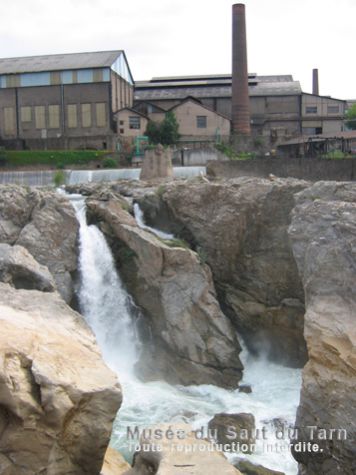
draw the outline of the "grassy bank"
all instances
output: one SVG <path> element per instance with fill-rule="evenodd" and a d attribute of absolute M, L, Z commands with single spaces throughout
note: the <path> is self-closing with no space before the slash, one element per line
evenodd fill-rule
<path fill-rule="evenodd" d="M 111 154 L 107 151 L 86 150 L 46 151 L 32 151 L 27 150 L 23 151 L 16 151 L 0 150 L 0 165 L 5 168 L 30 167 L 39 165 L 54 168 L 62 168 L 69 167 L 73 165 L 86 165 L 91 163 L 89 162 L 103 162 Z"/>

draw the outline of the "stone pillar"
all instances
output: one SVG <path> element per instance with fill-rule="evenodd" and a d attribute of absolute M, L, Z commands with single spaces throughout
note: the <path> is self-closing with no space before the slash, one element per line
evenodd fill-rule
<path fill-rule="evenodd" d="M 145 150 L 145 152 L 140 175 L 140 180 L 150 180 L 158 178 L 168 178 L 173 177 L 172 155 L 172 150 L 169 148 L 165 148 L 160 144 L 153 149 L 149 149 Z"/>

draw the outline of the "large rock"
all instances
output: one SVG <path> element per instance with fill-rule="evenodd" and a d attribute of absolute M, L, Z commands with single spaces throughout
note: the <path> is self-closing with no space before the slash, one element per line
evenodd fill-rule
<path fill-rule="evenodd" d="M 285 475 L 283 472 L 272 470 L 260 465 L 256 465 L 246 460 L 242 460 L 234 464 L 236 468 L 237 468 L 241 471 L 242 475 Z"/>
<path fill-rule="evenodd" d="M 229 321 L 222 313 L 217 302 L 211 275 L 209 268 L 200 262 L 199 257 L 189 249 L 182 247 L 172 247 L 149 232 L 138 227 L 133 217 L 124 210 L 119 202 L 114 200 L 102 202 L 90 199 L 87 203 L 91 217 L 103 222 L 102 229 L 109 237 L 123 279 L 136 302 L 144 311 L 147 316 L 153 341 L 149 341 L 143 352 L 141 372 L 147 380 L 164 378 L 167 382 L 189 384 L 214 384 L 226 387 L 236 387 L 241 377 L 242 365 L 238 356 L 240 348 L 234 331 Z"/>
<path fill-rule="evenodd" d="M 26 249 L 19 245 L 11 246 L 8 244 L 0 243 L 0 281 L 11 285 L 16 288 L 33 289 L 50 292 L 55 290 L 55 284 L 52 276 L 46 267 L 39 264 Z"/>
<path fill-rule="evenodd" d="M 230 444 L 234 442 L 239 443 L 244 450 L 239 451 L 246 453 L 251 453 L 254 451 L 255 437 L 255 419 L 253 415 L 249 413 L 243 413 L 233 414 L 221 413 L 215 415 L 213 419 L 209 421 L 208 427 L 216 437 L 217 442 L 221 444 Z"/>
<path fill-rule="evenodd" d="M 303 371 L 303 379 L 300 404 L 298 409 L 296 425 L 302 428 L 299 440 L 317 443 L 323 451 L 315 453 L 295 452 L 294 456 L 300 463 L 301 473 L 308 475 L 320 474 L 327 475 L 337 474 L 350 475 L 356 473 L 356 394 L 355 390 L 356 376 L 356 186 L 351 183 L 319 182 L 298 195 L 297 205 L 293 212 L 293 217 L 289 232 L 293 245 L 293 250 L 304 286 L 306 301 L 305 328 L 304 332 L 308 347 L 309 360 Z M 343 429 L 348 433 L 345 441 L 343 431 L 332 431 L 332 429 Z"/>
<path fill-rule="evenodd" d="M 115 376 L 104 364 L 93 336 L 82 317 L 67 306 L 57 293 L 45 293 L 34 290 L 17 290 L 1 282 L 0 287 L 0 459 L 1 473 L 9 475 L 36 475 L 43 472 L 49 475 L 76 475 L 89 474 L 96 475 L 100 472 L 106 448 L 110 438 L 112 424 L 122 399 L 120 387 Z"/>
<path fill-rule="evenodd" d="M 126 473 L 131 467 L 125 460 L 121 454 L 114 449 L 110 447 L 106 451 L 103 466 L 101 470 L 100 475 L 122 475 Z"/>
<path fill-rule="evenodd" d="M 243 177 L 236 179 L 207 183 L 199 179 L 163 185 L 155 192 L 138 199 L 148 224 L 173 232 L 189 241 L 198 251 L 202 259 L 210 265 L 221 304 L 239 331 L 243 334 L 250 350 L 254 352 L 265 352 L 273 360 L 292 366 L 302 366 L 308 358 L 303 335 L 304 299 L 303 289 L 292 252 L 287 232 L 290 221 L 290 212 L 294 205 L 294 194 L 308 186 L 307 182 L 291 179 L 264 179 Z"/>
<path fill-rule="evenodd" d="M 0 186 L 0 242 L 11 244 L 18 244 L 26 248 L 39 263 L 48 267 L 54 278 L 58 289 L 65 301 L 69 303 L 73 296 L 73 288 L 72 275 L 77 269 L 77 257 L 76 240 L 79 226 L 77 222 L 73 208 L 66 197 L 55 192 L 13 185 Z"/>
<path fill-rule="evenodd" d="M 197 438 L 194 432 L 188 425 L 171 426 L 164 425 L 153 427 L 153 431 L 161 430 L 165 435 L 169 429 L 172 433 L 173 437 L 168 439 L 164 436 L 160 441 L 153 438 L 141 438 L 141 450 L 135 455 L 133 468 L 124 474 L 126 475 L 148 475 L 152 474 L 163 475 L 214 475 L 218 474 L 229 475 L 242 475 L 239 471 L 227 461 L 223 453 L 215 449 L 209 441 Z"/>

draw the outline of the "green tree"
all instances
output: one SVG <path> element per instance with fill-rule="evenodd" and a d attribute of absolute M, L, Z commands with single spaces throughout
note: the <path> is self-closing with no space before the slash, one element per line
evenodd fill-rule
<path fill-rule="evenodd" d="M 346 118 L 346 124 L 348 128 L 352 130 L 356 130 L 356 104 L 353 104 L 346 112 L 345 116 Z"/>
<path fill-rule="evenodd" d="M 172 111 L 168 111 L 165 116 L 164 120 L 160 123 L 149 121 L 146 130 L 145 135 L 148 136 L 151 143 L 156 144 L 160 143 L 163 145 L 172 145 L 176 143 L 179 139 L 179 125 L 175 115 Z"/>

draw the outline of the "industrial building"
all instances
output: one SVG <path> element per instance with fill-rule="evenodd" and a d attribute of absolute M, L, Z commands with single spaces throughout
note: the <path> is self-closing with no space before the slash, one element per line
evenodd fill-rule
<path fill-rule="evenodd" d="M 111 51 L 0 59 L 0 144 L 11 148 L 30 149 L 104 148 L 115 149 L 117 138 L 116 124 L 113 113 L 124 107 L 132 105 L 134 83 L 124 51 Z"/>
<path fill-rule="evenodd" d="M 148 81 L 134 82 L 124 50 L 0 59 L 0 144 L 10 148 L 31 149 L 103 148 L 116 149 L 119 142 L 131 141 L 144 134 L 148 120 L 162 121 L 167 111 L 173 110 L 178 120 L 181 140 L 185 142 L 209 142 L 229 139 L 231 131 L 236 134 L 263 138 L 265 143 L 272 146 L 299 136 L 341 133 L 344 129 L 344 117 L 347 101 L 319 95 L 318 71 L 313 69 L 313 94 L 303 92 L 300 83 L 290 75 L 265 75 L 248 74 L 245 15 L 245 6 L 241 4 L 232 5 L 232 74 L 167 77 L 154 78 Z"/>
<path fill-rule="evenodd" d="M 304 134 L 336 133 L 342 131 L 346 102 L 341 100 L 319 95 L 318 71 L 313 69 L 313 94 L 303 93 L 299 81 L 294 80 L 291 75 L 278 75 L 260 76 L 256 74 L 248 74 L 245 8 L 244 4 L 234 4 L 232 8 L 232 74 L 170 77 L 154 78 L 148 81 L 138 81 L 135 86 L 134 108 L 139 108 L 141 103 L 147 103 L 165 110 L 175 107 L 188 97 L 193 97 L 212 110 L 231 119 L 233 133 L 247 136 L 252 135 L 265 137 L 272 144 Z"/>
<path fill-rule="evenodd" d="M 255 74 L 248 74 L 248 87 L 251 129 L 254 135 L 261 135 L 274 141 L 291 138 L 301 135 L 311 135 L 323 133 L 337 133 L 343 130 L 344 117 L 346 105 L 345 101 L 324 96 L 302 92 L 301 85 L 289 75 L 259 76 Z M 165 111 L 178 106 L 190 96 L 200 100 L 203 105 L 228 118 L 232 119 L 232 75 L 209 75 L 205 76 L 191 76 L 156 78 L 149 81 L 139 81 L 135 83 L 134 108 L 142 111 L 142 106 L 147 104 Z"/>

